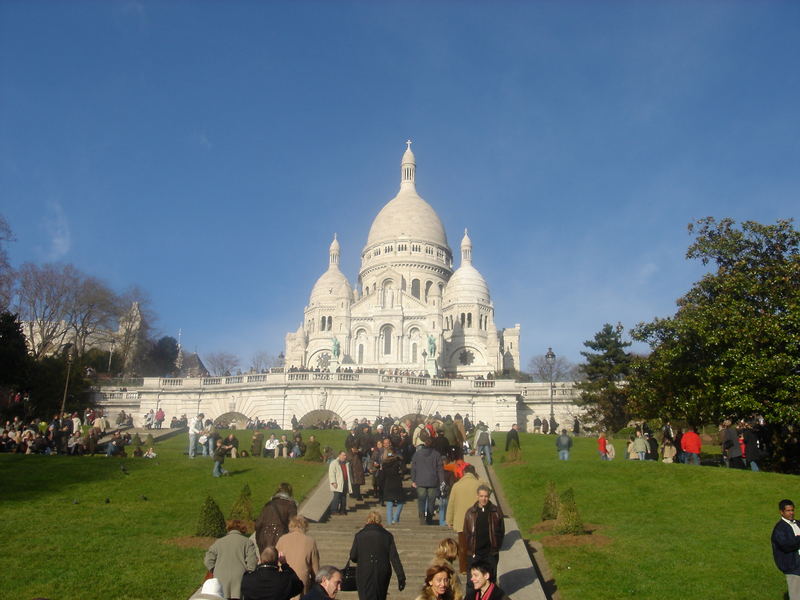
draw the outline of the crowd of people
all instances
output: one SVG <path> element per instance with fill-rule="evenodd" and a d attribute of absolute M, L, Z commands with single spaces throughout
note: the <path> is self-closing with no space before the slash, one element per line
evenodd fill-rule
<path fill-rule="evenodd" d="M 663 425 L 659 437 L 646 422 L 637 423 L 626 441 L 624 457 L 629 460 L 658 461 L 666 463 L 677 463 L 700 465 L 703 441 L 696 427 L 674 428 L 667 420 Z M 763 460 L 768 454 L 763 418 L 755 416 L 747 420 L 741 420 L 734 424 L 732 420 L 724 420 L 719 427 L 719 442 L 722 449 L 721 463 L 730 468 L 759 470 L 759 461 Z M 602 431 L 598 436 L 598 453 L 601 460 L 613 460 L 616 456 L 616 449 L 608 436 Z"/>

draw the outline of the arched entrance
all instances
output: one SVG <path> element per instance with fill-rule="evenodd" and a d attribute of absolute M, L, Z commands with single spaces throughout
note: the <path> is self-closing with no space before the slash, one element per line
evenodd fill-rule
<path fill-rule="evenodd" d="M 314 410 L 304 415 L 299 422 L 303 429 L 342 429 L 345 424 L 341 416 L 334 412 L 329 410 Z"/>
<path fill-rule="evenodd" d="M 249 418 L 244 414 L 237 412 L 228 412 L 219 416 L 214 419 L 214 427 L 221 429 L 246 429 Z"/>

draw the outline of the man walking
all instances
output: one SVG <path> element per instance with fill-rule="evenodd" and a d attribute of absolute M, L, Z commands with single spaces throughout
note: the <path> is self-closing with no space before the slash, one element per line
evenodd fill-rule
<path fill-rule="evenodd" d="M 249 600 L 287 600 L 301 593 L 303 589 L 303 584 L 289 565 L 284 557 L 272 546 L 268 546 L 261 552 L 260 561 L 255 570 L 244 574 L 242 578 L 241 588 L 242 598 Z"/>
<path fill-rule="evenodd" d="M 423 432 L 420 437 L 422 444 L 414 454 L 411 464 L 411 473 L 412 487 L 416 489 L 418 504 L 418 514 L 420 525 L 430 524 L 433 516 L 435 500 L 439 492 L 441 483 L 445 481 L 441 455 L 432 446 L 432 440 L 428 432 Z"/>
<path fill-rule="evenodd" d="M 467 511 L 474 503 L 480 483 L 477 477 L 475 467 L 472 465 L 468 465 L 464 468 L 462 477 L 453 485 L 446 512 L 446 522 L 457 533 L 458 543 L 459 571 L 466 574 L 468 566 L 467 546 L 464 534 L 464 518 Z"/>
<path fill-rule="evenodd" d="M 196 455 L 197 440 L 199 435 L 203 428 L 204 413 L 199 413 L 189 426 L 189 444 L 188 453 L 190 458 L 194 458 Z"/>
<path fill-rule="evenodd" d="M 569 455 L 571 447 L 573 442 L 571 437 L 567 433 L 567 429 L 562 429 L 561 434 L 557 437 L 556 441 L 556 445 L 558 452 L 559 459 L 565 461 L 569 459 Z"/>
<path fill-rule="evenodd" d="M 330 514 L 332 515 L 337 513 L 343 515 L 347 513 L 347 494 L 352 493 L 350 464 L 347 460 L 347 456 L 345 452 L 341 451 L 336 459 L 330 462 L 328 474 L 330 490 L 334 493 L 330 507 Z M 361 468 L 361 465 L 356 465 L 356 468 Z"/>
<path fill-rule="evenodd" d="M 789 600 L 800 600 L 800 528 L 794 519 L 795 506 L 788 498 L 780 501 L 778 505 L 781 518 L 773 528 L 771 539 L 774 560 L 777 568 L 785 574 L 787 581 Z"/>
<path fill-rule="evenodd" d="M 507 433 L 505 450 L 509 455 L 509 460 L 518 460 L 520 456 L 520 442 L 518 430 L 518 424 L 514 423 L 511 428 L 511 430 Z"/>
<path fill-rule="evenodd" d="M 499 561 L 499 554 L 505 533 L 502 510 L 490 501 L 491 488 L 483 484 L 478 487 L 477 500 L 473 506 L 466 512 L 464 520 L 464 531 L 467 553 L 472 563 L 482 560 L 488 562 L 492 569 L 491 580 L 496 581 L 497 566 Z"/>
<path fill-rule="evenodd" d="M 488 426 L 481 423 L 476 429 L 474 440 L 474 445 L 477 451 L 478 456 L 484 456 L 488 465 L 492 465 L 492 442 L 491 433 Z"/>

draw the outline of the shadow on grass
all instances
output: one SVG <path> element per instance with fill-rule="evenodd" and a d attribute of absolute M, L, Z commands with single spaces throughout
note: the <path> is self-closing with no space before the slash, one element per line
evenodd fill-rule
<path fill-rule="evenodd" d="M 138 468 L 127 459 L 109 458 L 100 455 L 89 457 L 2 454 L 0 458 L 0 481 L 14 481 L 15 484 L 4 489 L 3 498 L 5 502 L 24 500 L 27 504 L 33 499 L 63 492 L 65 488 L 73 487 L 77 484 L 100 481 L 119 480 Z M 128 473 L 124 472 L 121 468 L 123 464 Z"/>

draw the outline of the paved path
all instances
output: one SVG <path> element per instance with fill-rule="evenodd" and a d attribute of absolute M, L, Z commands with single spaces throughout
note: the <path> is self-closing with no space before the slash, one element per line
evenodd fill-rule
<path fill-rule="evenodd" d="M 309 534 L 317 540 L 321 563 L 343 567 L 347 561 L 355 533 L 364 525 L 367 513 L 373 508 L 380 511 L 385 521 L 385 509 L 372 498 L 358 504 L 348 498 L 349 515 L 329 517 L 326 511 L 332 497 L 325 476 L 319 485 L 300 507 L 300 512 L 310 520 Z M 424 580 L 424 573 L 440 540 L 445 537 L 458 537 L 450 528 L 436 525 L 422 526 L 418 524 L 415 500 L 406 503 L 399 524 L 388 526 L 388 530 L 393 533 L 398 551 L 406 573 L 407 587 L 403 592 L 398 592 L 396 578 L 392 577 L 388 597 L 392 600 L 413 600 L 419 593 Z M 515 520 L 509 516 L 505 521 L 506 534 L 498 568 L 499 584 L 514 600 L 547 600 Z M 482 461 L 469 456 L 468 461 L 475 465 L 480 479 L 491 483 L 495 474 L 487 471 Z M 342 592 L 336 597 L 345 600 L 357 599 L 357 592 Z M 403 484 L 410 489 L 410 484 L 407 479 Z M 462 574 L 462 585 L 466 582 Z"/>

